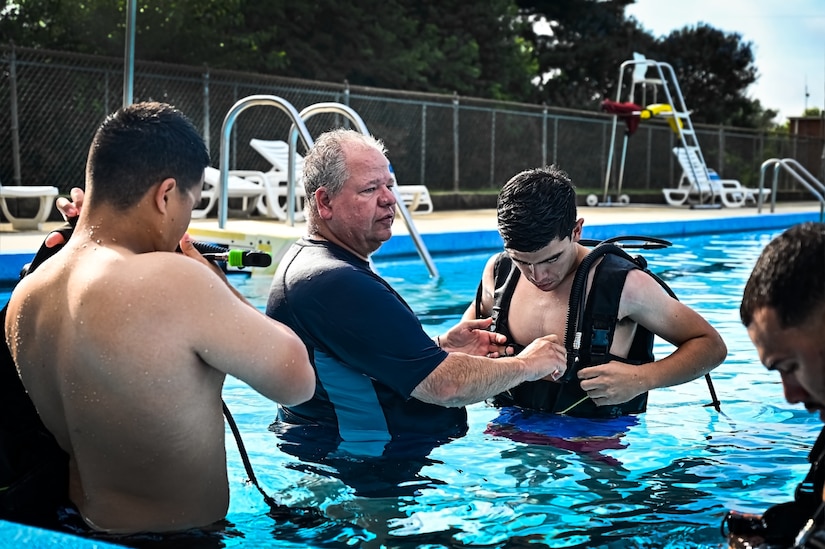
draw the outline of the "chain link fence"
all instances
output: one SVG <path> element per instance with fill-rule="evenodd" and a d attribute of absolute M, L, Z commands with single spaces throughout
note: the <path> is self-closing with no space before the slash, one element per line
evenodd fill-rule
<path fill-rule="evenodd" d="M 237 100 L 252 95 L 276 95 L 291 103 L 298 111 L 318 102 L 337 102 L 350 106 L 362 117 L 371 133 L 385 141 L 399 184 L 424 184 L 434 193 L 495 193 L 510 176 L 524 169 L 555 162 L 568 172 L 581 192 L 615 192 L 622 167 L 622 193 L 651 192 L 676 185 L 682 172 L 671 150 L 676 146 L 676 136 L 662 120 L 645 120 L 633 135 L 625 135 L 624 125 L 610 114 L 445 95 L 406 92 L 213 69 L 136 61 L 134 74 L 133 101 L 156 100 L 173 104 L 189 116 L 207 140 L 215 168 L 218 164 L 223 120 Z M 55 185 L 65 194 L 74 186 L 83 186 L 86 155 L 93 133 L 107 115 L 122 106 L 124 60 L 0 45 L 3 77 L 0 81 L 0 183 L 8 185 Z M 822 181 L 824 141 L 820 138 L 782 135 L 739 128 L 694 125 L 708 165 L 726 179 L 737 179 L 747 186 L 758 186 L 761 162 L 769 158 L 794 158 Z M 251 138 L 286 140 L 292 121 L 281 110 L 260 106 L 245 110 L 236 118 L 229 144 L 230 169 L 267 170 L 271 166 L 248 145 Z M 306 122 L 311 135 L 348 123 L 337 114 L 318 114 Z M 616 132 L 610 178 L 606 177 L 611 137 Z M 788 176 L 780 175 L 780 189 L 799 189 Z M 626 144 L 626 162 L 620 162 Z"/>

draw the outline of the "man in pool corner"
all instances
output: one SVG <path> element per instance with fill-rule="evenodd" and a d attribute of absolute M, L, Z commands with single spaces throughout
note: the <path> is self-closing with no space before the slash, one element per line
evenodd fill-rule
<path fill-rule="evenodd" d="M 825 421 L 825 224 L 809 222 L 793 226 L 772 240 L 761 253 L 746 284 L 740 308 L 740 316 L 765 368 L 779 373 L 786 400 L 791 404 L 800 403 Z M 794 492 L 794 501 L 774 505 L 759 516 L 731 512 L 725 518 L 731 547 L 825 547 L 825 507 L 823 495 L 825 484 L 825 428 L 809 453 L 810 471 Z"/>
<path fill-rule="evenodd" d="M 580 267 L 587 269 L 591 284 L 584 287 L 582 298 L 587 303 L 582 325 L 577 328 L 584 334 L 579 356 L 581 360 L 568 374 L 566 383 L 550 383 L 546 380 L 526 382 L 497 396 L 495 403 L 588 417 L 611 417 L 645 411 L 648 390 L 689 382 L 707 373 L 723 361 L 728 351 L 721 337 L 700 315 L 668 294 L 657 281 L 633 262 L 615 254 L 605 254 L 590 265 L 585 259 L 591 251 L 581 243 L 583 219 L 577 218 L 575 191 L 568 174 L 554 165 L 521 172 L 509 180 L 500 191 L 497 203 L 498 226 L 506 250 L 490 258 L 484 269 L 476 298 L 464 314 L 465 319 L 494 317 L 492 329 L 505 335 L 517 350 L 526 343 L 547 334 L 566 335 L 569 304 L 575 276 Z M 655 361 L 651 350 L 654 333 L 676 346 L 673 354 Z"/>

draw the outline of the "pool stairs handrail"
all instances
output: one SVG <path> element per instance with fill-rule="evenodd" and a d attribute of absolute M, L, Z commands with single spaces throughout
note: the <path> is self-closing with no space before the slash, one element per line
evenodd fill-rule
<path fill-rule="evenodd" d="M 403 219 L 419 255 L 424 262 L 432 278 L 438 278 L 438 271 L 412 219 L 410 211 L 407 207 L 404 199 L 400 193 L 395 173 L 390 163 L 389 169 L 395 184 L 392 189 L 396 199 L 396 206 Z M 371 135 L 362 118 L 349 106 L 334 102 L 322 102 L 308 106 L 301 111 L 300 115 L 303 121 L 307 120 L 313 116 L 322 113 L 330 113 L 342 115 L 349 119 L 355 126 L 358 131 L 365 135 Z M 294 126 L 290 129 L 288 141 L 290 152 L 290 159 L 295 154 L 298 127 Z M 288 200 L 289 211 L 294 203 L 292 196 Z M 294 193 L 291 183 L 287 188 Z M 290 175 L 294 175 L 290 167 Z"/>
<path fill-rule="evenodd" d="M 228 196 L 227 198 L 229 176 L 230 138 L 232 129 L 239 114 L 249 108 L 256 106 L 274 106 L 280 108 L 292 121 L 293 126 L 307 149 L 311 148 L 314 142 L 298 112 L 292 104 L 279 96 L 269 95 L 253 95 L 238 100 L 230 109 L 225 117 L 222 125 L 220 145 L 220 192 L 218 214 L 218 223 L 220 230 L 226 227 L 228 207 Z M 290 189 L 290 204 L 294 204 L 293 200 L 294 190 Z M 294 211 L 291 219 L 294 220 Z"/>
<path fill-rule="evenodd" d="M 796 160 L 792 158 L 771 158 L 764 161 L 761 166 L 757 200 L 757 212 L 762 214 L 763 199 L 763 193 L 766 172 L 771 166 L 774 170 L 770 195 L 771 199 L 770 213 L 774 213 L 775 209 L 779 172 L 783 170 L 795 180 L 813 194 L 820 204 L 820 222 L 825 222 L 825 185 Z"/>
<path fill-rule="evenodd" d="M 224 119 L 221 132 L 220 151 L 220 192 L 218 214 L 218 223 L 220 230 L 226 227 L 228 209 L 229 155 L 229 147 L 231 132 L 238 115 L 249 107 L 266 105 L 280 108 L 292 121 L 288 142 L 290 149 L 287 192 L 287 213 L 288 223 L 294 226 L 295 214 L 295 161 L 294 157 L 297 147 L 297 138 L 300 136 L 307 151 L 315 144 L 303 120 L 322 112 L 336 113 L 343 115 L 356 125 L 361 133 L 370 135 L 362 118 L 349 106 L 332 102 L 318 103 L 307 107 L 299 113 L 292 104 L 279 96 L 269 95 L 253 95 L 239 100 L 231 107 Z M 398 210 L 402 215 L 410 235 L 420 256 L 428 269 L 431 277 L 438 277 L 437 269 L 413 222 L 410 214 L 395 185 L 392 189 L 396 196 Z"/>

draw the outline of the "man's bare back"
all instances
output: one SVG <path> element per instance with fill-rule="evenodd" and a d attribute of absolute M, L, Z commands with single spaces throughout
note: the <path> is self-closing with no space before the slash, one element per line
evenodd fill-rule
<path fill-rule="evenodd" d="M 224 517 L 229 501 L 221 395 L 225 374 L 231 374 L 273 401 L 296 405 L 314 393 L 314 374 L 303 343 L 289 328 L 268 318 L 242 298 L 184 235 L 194 205 L 199 201 L 208 152 L 194 127 L 179 112 L 167 105 L 148 103 L 123 108 L 101 125 L 90 150 L 86 195 L 74 234 L 66 245 L 16 286 L 9 302 L 5 329 L 7 342 L 22 381 L 44 423 L 69 456 L 69 498 L 93 529 L 121 533 L 174 531 L 206 526 Z M 179 244 L 183 254 L 173 253 Z"/>
<path fill-rule="evenodd" d="M 186 257 L 163 251 L 138 255 L 73 239 L 58 255 L 20 283 L 22 296 L 32 292 L 36 297 L 11 302 L 9 323 L 16 324 L 19 340 L 39 339 L 39 346 L 20 346 L 17 355 L 21 376 L 48 429 L 73 457 L 70 496 L 86 518 L 107 517 L 96 528 L 114 531 L 131 531 L 135 525 L 152 530 L 173 530 L 211 523 L 223 517 L 229 503 L 220 394 L 225 374 L 203 362 L 199 355 L 229 353 L 231 349 L 213 349 L 209 333 L 228 328 L 217 320 L 230 314 L 258 316 L 262 325 L 270 321 L 234 297 L 207 268 Z M 268 344 L 253 334 L 237 334 L 235 352 L 244 357 L 244 348 Z M 273 357 L 283 350 L 271 348 Z"/>

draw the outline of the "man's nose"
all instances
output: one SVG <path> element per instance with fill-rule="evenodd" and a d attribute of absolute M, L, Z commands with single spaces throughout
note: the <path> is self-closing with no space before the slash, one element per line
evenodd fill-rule
<path fill-rule="evenodd" d="M 385 205 L 390 206 L 395 205 L 397 201 L 392 187 L 384 187 L 383 192 L 381 197 Z"/>
<path fill-rule="evenodd" d="M 803 402 L 806 402 L 808 398 L 808 393 L 797 381 L 793 375 L 782 373 L 781 378 L 784 395 L 787 401 L 792 404 Z"/>

